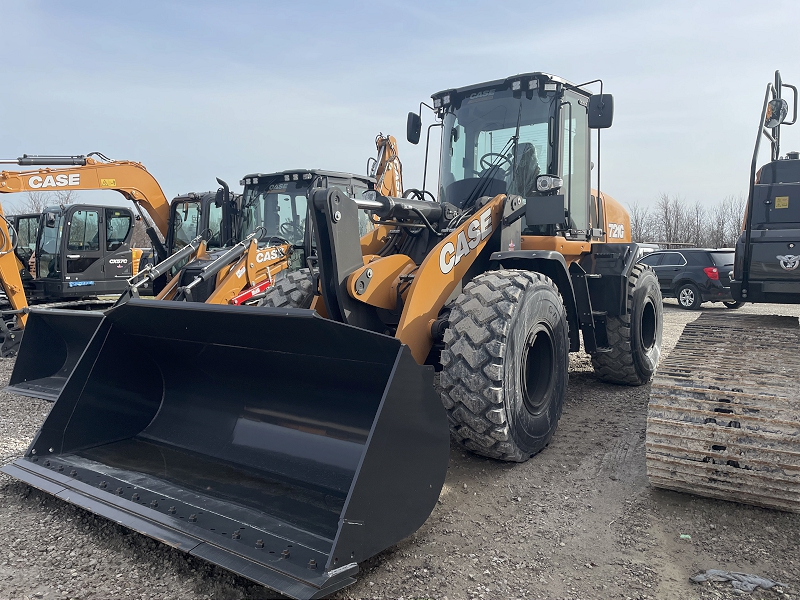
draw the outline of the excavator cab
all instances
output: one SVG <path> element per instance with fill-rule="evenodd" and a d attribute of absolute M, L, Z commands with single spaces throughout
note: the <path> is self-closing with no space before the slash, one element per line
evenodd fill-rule
<path fill-rule="evenodd" d="M 48 207 L 43 211 L 36 237 L 33 279 L 26 283 L 26 294 L 32 301 L 53 301 L 109 294 L 120 294 L 127 286 L 127 281 L 132 275 L 132 257 L 130 244 L 134 221 L 133 212 L 127 208 L 77 204 L 64 207 Z"/>
<path fill-rule="evenodd" d="M 29 270 L 29 261 L 35 250 L 39 225 L 41 217 L 40 213 L 28 214 L 15 215 L 7 217 L 9 221 L 13 226 L 17 233 L 18 239 L 15 252 L 22 266 L 22 273 L 23 279 L 30 279 L 32 275 Z"/>

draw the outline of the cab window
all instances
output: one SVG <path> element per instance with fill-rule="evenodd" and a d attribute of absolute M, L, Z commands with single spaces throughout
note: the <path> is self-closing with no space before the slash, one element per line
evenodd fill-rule
<path fill-rule="evenodd" d="M 132 224 L 132 220 L 129 212 L 111 209 L 106 209 L 106 251 L 116 251 L 122 246 L 127 238 Z"/>
<path fill-rule="evenodd" d="M 97 251 L 100 249 L 99 242 L 99 215 L 97 211 L 91 210 L 79 210 L 72 213 L 69 229 L 68 250 L 73 251 Z"/>

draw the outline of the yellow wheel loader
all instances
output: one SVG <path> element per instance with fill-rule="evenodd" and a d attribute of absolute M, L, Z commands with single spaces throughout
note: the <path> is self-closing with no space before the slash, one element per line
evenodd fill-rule
<path fill-rule="evenodd" d="M 646 452 L 648 478 L 655 487 L 800 513 L 800 389 L 798 347 L 800 343 L 800 328 L 797 317 L 769 315 L 725 315 L 705 313 L 686 327 L 673 351 L 658 371 L 652 385 L 647 419 Z M 734 301 L 773 304 L 800 304 L 800 152 L 780 153 L 781 126 L 797 122 L 798 95 L 796 87 L 784 83 L 776 70 L 774 83 L 767 84 L 749 176 L 749 191 L 743 230 L 737 242 L 731 288 Z M 757 171 L 760 143 L 765 136 L 771 144 L 770 160 Z M 793 92 L 793 118 L 788 120 L 789 106 L 781 94 L 787 90 Z"/>
<path fill-rule="evenodd" d="M 609 196 L 590 190 L 590 130 L 611 126 L 612 99 L 542 72 L 435 93 L 432 104 L 443 139 L 437 199 L 424 185 L 409 198 L 388 197 L 372 189 L 356 197 L 338 187 L 313 188 L 308 196 L 316 251 L 311 277 L 311 309 L 270 306 L 270 289 L 261 307 L 133 300 L 109 310 L 27 453 L 2 470 L 24 482 L 295 598 L 320 598 L 352 582 L 360 563 L 417 530 L 434 507 L 447 471 L 450 433 L 463 446 L 492 457 L 520 462 L 541 450 L 553 434 L 562 411 L 570 351 L 586 348 L 601 378 L 633 386 L 649 381 L 659 359 L 661 336 L 661 295 L 652 270 L 637 265 L 638 247 L 630 242 L 627 215 Z M 132 353 L 146 361 L 136 373 L 114 367 Z M 369 210 L 375 229 L 361 237 L 359 210 Z M 417 143 L 422 125 L 419 115 L 410 115 L 408 138 Z M 434 370 L 440 370 L 440 391 L 434 387 Z"/>

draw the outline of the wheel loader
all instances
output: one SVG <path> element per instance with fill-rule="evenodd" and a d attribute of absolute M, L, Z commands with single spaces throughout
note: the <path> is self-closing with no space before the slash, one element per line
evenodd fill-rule
<path fill-rule="evenodd" d="M 309 273 L 312 295 L 309 309 L 273 306 L 269 289 L 261 307 L 133 300 L 109 310 L 25 456 L 2 470 L 40 489 L 295 598 L 321 598 L 352 582 L 360 563 L 421 527 L 437 501 L 448 466 L 451 433 L 456 441 L 480 455 L 521 462 L 543 449 L 554 433 L 563 408 L 569 353 L 584 346 L 602 380 L 631 385 L 648 383 L 658 361 L 661 341 L 661 295 L 651 269 L 637 265 L 638 247 L 630 242 L 627 214 L 610 196 L 590 189 L 590 130 L 611 126 L 613 98 L 545 73 L 531 73 L 434 94 L 433 108 L 443 141 L 437 194 L 422 188 L 397 199 L 372 190 L 355 197 L 336 186 L 312 189 L 308 199 L 316 251 Z M 132 353 L 144 359 L 136 373 L 114 366 Z M 374 227 L 367 239 L 361 237 L 359 210 L 369 210 Z M 409 116 L 408 141 L 419 142 L 421 117 Z"/>
<path fill-rule="evenodd" d="M 800 390 L 798 349 L 800 332 L 797 317 L 766 315 L 724 315 L 705 313 L 687 326 L 673 351 L 658 370 L 652 386 L 648 411 L 646 443 L 647 473 L 655 487 L 800 513 Z M 797 87 L 784 83 L 776 70 L 774 83 L 767 84 L 749 176 L 749 190 L 742 232 L 736 244 L 731 289 L 734 301 L 773 304 L 799 304 L 800 297 L 800 152 L 780 153 L 781 127 L 797 123 Z M 771 144 L 770 161 L 757 170 L 762 138 L 767 138 Z M 787 89 L 793 93 L 792 119 L 788 119 L 789 105 L 781 95 Z"/>

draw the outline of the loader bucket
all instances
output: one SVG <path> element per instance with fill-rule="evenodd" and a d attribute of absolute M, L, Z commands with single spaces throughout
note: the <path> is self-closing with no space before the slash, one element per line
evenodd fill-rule
<path fill-rule="evenodd" d="M 8 474 L 63 499 L 294 598 L 320 598 L 352 582 L 360 563 L 419 529 L 435 506 L 447 469 L 450 442 L 445 411 L 433 387 L 433 372 L 415 363 L 408 348 L 396 339 L 327 320 L 307 310 L 133 300 L 108 311 L 65 387 L 24 457 L 2 468 Z"/>
<path fill-rule="evenodd" d="M 103 312 L 56 309 L 32 309 L 29 315 L 12 373 L 6 390 L 15 394 L 53 401 L 57 398 L 103 318 Z"/>

